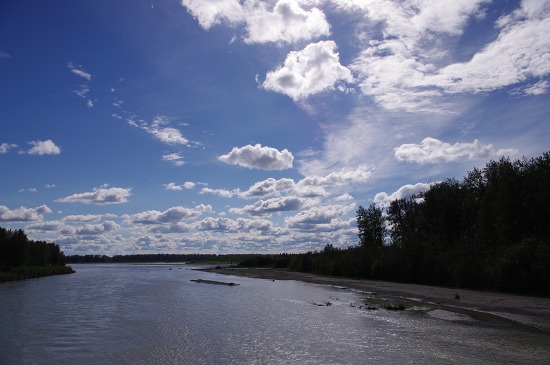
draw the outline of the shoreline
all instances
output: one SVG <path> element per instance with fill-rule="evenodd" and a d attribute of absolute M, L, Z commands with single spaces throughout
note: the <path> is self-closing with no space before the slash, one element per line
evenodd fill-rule
<path fill-rule="evenodd" d="M 391 282 L 321 276 L 316 274 L 265 269 L 223 267 L 205 268 L 198 270 L 223 275 L 227 275 L 270 280 L 292 280 L 341 288 L 347 288 L 366 293 L 375 293 L 381 296 L 448 308 L 449 312 L 455 310 L 457 314 L 466 311 L 495 316 L 534 329 L 550 333 L 550 298 L 543 298 L 491 292 L 486 292 L 464 289 L 438 287 L 434 286 Z"/>

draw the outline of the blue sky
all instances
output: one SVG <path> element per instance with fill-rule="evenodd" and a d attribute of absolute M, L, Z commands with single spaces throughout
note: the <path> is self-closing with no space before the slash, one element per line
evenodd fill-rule
<path fill-rule="evenodd" d="M 288 252 L 322 249 L 328 242 L 340 248 L 356 244 L 355 210 L 361 205 L 387 206 L 391 200 L 429 189 L 430 184 L 446 178 L 462 179 L 467 172 L 501 156 L 515 158 L 538 156 L 549 150 L 550 132 L 550 1 L 314 0 L 209 0 L 31 1 L 8 0 L 0 3 L 0 217 L 0 227 L 25 230 L 30 238 L 57 242 L 67 254 Z"/>

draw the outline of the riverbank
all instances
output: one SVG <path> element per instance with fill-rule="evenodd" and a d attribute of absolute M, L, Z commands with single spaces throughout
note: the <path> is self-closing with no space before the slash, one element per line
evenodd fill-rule
<path fill-rule="evenodd" d="M 200 269 L 201 270 L 222 275 L 230 275 L 272 280 L 294 280 L 303 282 L 347 288 L 367 293 L 375 293 L 381 296 L 415 301 L 421 303 L 425 303 L 488 314 L 496 316 L 533 328 L 546 332 L 550 332 L 550 298 L 544 298 L 521 296 L 499 293 L 477 291 L 461 289 L 436 287 L 432 286 L 344 278 L 328 277 L 305 273 L 264 269 L 256 269 L 227 267 L 217 268 Z"/>
<path fill-rule="evenodd" d="M 0 283 L 15 281 L 20 281 L 36 279 L 43 277 L 58 275 L 70 274 L 76 272 L 69 266 L 33 266 L 29 267 L 23 267 L 13 268 L 9 271 L 0 271 Z"/>

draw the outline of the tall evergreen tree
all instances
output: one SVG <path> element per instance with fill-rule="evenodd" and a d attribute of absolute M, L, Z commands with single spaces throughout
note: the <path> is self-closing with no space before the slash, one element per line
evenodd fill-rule
<path fill-rule="evenodd" d="M 384 243 L 385 231 L 386 233 L 385 222 L 382 209 L 378 207 L 372 202 L 366 210 L 361 205 L 357 211 L 357 224 L 359 232 L 360 243 L 363 247 L 376 246 L 382 246 Z"/>

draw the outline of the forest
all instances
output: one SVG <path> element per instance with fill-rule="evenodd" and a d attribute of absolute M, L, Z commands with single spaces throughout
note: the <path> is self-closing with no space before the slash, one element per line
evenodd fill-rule
<path fill-rule="evenodd" d="M 542 157 L 512 161 L 505 158 L 489 162 L 484 168 L 471 171 L 460 181 L 451 179 L 433 184 L 429 190 L 412 197 L 394 200 L 386 209 L 371 203 L 367 208 L 361 207 L 357 210 L 358 244 L 344 249 L 336 248 L 328 243 L 322 251 L 291 255 L 267 255 L 242 262 L 246 266 L 268 266 L 321 274 L 442 286 L 492 290 L 534 295 L 550 296 L 550 152 L 545 152 Z"/>
<path fill-rule="evenodd" d="M 71 267 L 65 265 L 65 257 L 58 244 L 39 241 L 29 240 L 27 236 L 23 230 L 10 230 L 0 227 L 0 281 L 22 280 L 60 274 L 65 274 L 74 272 Z"/>
<path fill-rule="evenodd" d="M 133 254 L 109 256 L 105 255 L 94 255 L 89 254 L 85 255 L 71 255 L 66 257 L 66 261 L 69 263 L 190 263 L 238 263 L 256 256 L 258 256 L 253 254 L 227 254 L 223 255 L 211 254 Z"/>

